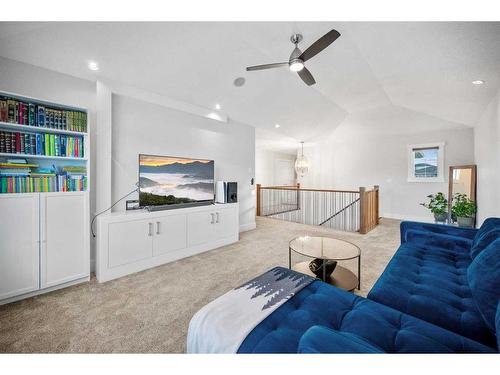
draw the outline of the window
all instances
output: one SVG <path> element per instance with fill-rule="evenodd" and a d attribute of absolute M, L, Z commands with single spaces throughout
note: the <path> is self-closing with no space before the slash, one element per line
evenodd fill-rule
<path fill-rule="evenodd" d="M 444 152 L 444 143 L 433 143 L 435 144 L 412 145 L 408 146 L 408 182 L 444 182 L 443 170 L 444 168 L 444 160 L 443 156 Z"/>

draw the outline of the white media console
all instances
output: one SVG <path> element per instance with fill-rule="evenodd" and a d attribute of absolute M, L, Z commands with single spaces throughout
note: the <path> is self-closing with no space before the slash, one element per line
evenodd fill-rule
<path fill-rule="evenodd" d="M 112 213 L 97 218 L 97 236 L 96 275 L 99 282 L 103 282 L 167 263 L 236 242 L 239 238 L 239 220 L 238 203 L 231 204 L 219 204 L 152 212 L 144 211 L 131 211 Z"/>

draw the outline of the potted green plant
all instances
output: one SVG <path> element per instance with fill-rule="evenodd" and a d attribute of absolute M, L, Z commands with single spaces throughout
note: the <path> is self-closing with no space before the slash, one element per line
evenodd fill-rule
<path fill-rule="evenodd" d="M 442 192 L 438 192 L 438 193 L 434 195 L 432 194 L 428 195 L 429 201 L 428 203 L 421 203 L 419 204 L 429 209 L 434 216 L 436 222 L 445 222 L 447 218 L 448 202 L 446 198 Z"/>
<path fill-rule="evenodd" d="M 453 198 L 453 203 L 451 211 L 453 216 L 457 217 L 457 222 L 460 227 L 472 227 L 474 223 L 474 219 L 476 212 L 477 208 L 475 202 L 468 198 L 467 194 L 456 193 Z"/>

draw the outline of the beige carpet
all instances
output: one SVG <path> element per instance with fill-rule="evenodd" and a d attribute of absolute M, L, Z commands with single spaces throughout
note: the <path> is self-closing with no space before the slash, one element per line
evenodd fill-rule
<path fill-rule="evenodd" d="M 184 352 L 188 323 L 193 314 L 205 304 L 247 280 L 277 265 L 288 266 L 288 241 L 299 235 L 322 233 L 350 240 L 362 248 L 362 288 L 359 294 L 365 296 L 383 270 L 399 244 L 399 221 L 383 219 L 378 227 L 367 235 L 334 231 L 322 228 L 262 218 L 258 218 L 256 230 L 243 233 L 238 243 L 102 284 L 93 279 L 88 283 L 32 298 L 0 307 L 0 352 L 79 352 L 102 353 L 116 352 L 143 353 L 151 352 L 170 353 Z M 356 269 L 354 262 L 348 266 Z"/>

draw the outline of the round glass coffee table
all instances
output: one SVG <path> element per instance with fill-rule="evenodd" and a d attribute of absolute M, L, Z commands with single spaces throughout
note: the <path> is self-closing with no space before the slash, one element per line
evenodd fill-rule
<path fill-rule="evenodd" d="M 296 253 L 309 258 L 316 258 L 324 260 L 344 261 L 353 259 L 357 259 L 358 270 L 357 276 L 350 270 L 337 264 L 329 282 L 333 285 L 348 291 L 352 291 L 357 288 L 359 291 L 360 285 L 361 251 L 359 247 L 347 241 L 328 237 L 310 236 L 301 236 L 290 241 L 289 246 L 289 268 L 302 273 L 317 277 L 309 268 L 310 261 L 297 263 L 292 266 L 292 252 Z M 324 272 L 327 267 L 323 267 Z"/>

